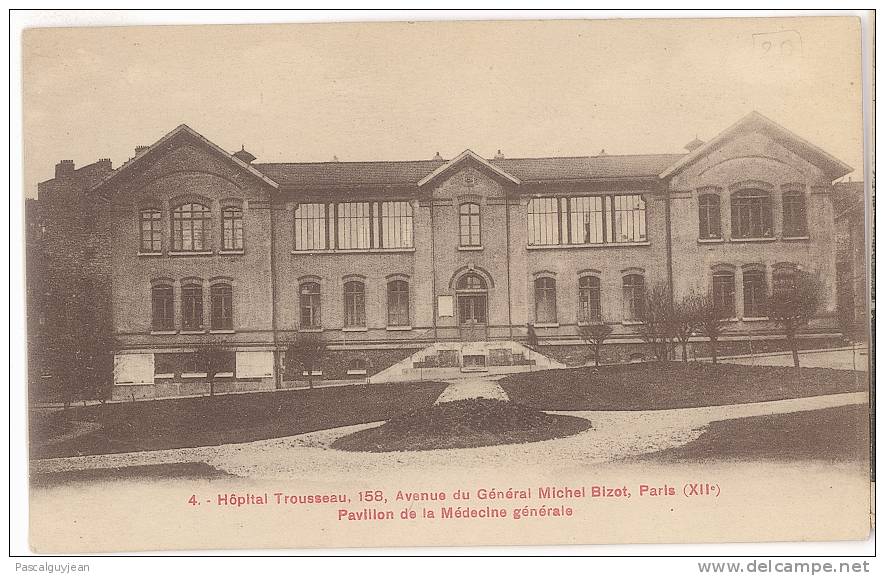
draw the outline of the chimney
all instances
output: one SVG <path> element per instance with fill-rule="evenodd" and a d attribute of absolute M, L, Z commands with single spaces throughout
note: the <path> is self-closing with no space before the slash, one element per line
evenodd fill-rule
<path fill-rule="evenodd" d="M 144 153 L 149 147 L 150 146 L 136 146 L 135 149 L 135 157 L 137 157 Z"/>
<path fill-rule="evenodd" d="M 71 176 L 74 174 L 75 169 L 74 160 L 61 160 L 55 167 L 55 177 L 57 178 Z"/>
<path fill-rule="evenodd" d="M 433 160 L 437 161 L 441 161 L 444 160 L 438 151 L 437 151 L 434 157 L 433 156 Z"/>
<path fill-rule="evenodd" d="M 238 159 L 247 164 L 251 164 L 256 158 L 256 157 L 247 151 L 245 149 L 243 145 L 241 145 L 241 150 L 234 153 L 233 152 L 233 156 Z"/>
<path fill-rule="evenodd" d="M 504 156 L 501 149 L 498 149 L 496 154 L 494 157 L 494 159 L 501 160 L 499 159 L 504 159 Z"/>
<path fill-rule="evenodd" d="M 98 168 L 105 170 L 112 171 L 112 162 L 110 158 L 101 158 L 95 163 Z"/>

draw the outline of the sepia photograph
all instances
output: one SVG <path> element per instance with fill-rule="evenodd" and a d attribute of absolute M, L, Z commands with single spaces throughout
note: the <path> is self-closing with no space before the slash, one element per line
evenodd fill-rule
<path fill-rule="evenodd" d="M 708 18 L 534 18 L 530 11 L 515 18 L 378 21 L 149 25 L 37 25 L 21 30 L 22 188 L 9 192 L 22 197 L 25 376 L 8 384 L 26 399 L 10 406 L 27 422 L 27 546 L 35 555 L 204 551 L 868 541 L 874 528 L 872 281 L 872 119 L 865 91 L 873 16 L 821 15 Z"/>

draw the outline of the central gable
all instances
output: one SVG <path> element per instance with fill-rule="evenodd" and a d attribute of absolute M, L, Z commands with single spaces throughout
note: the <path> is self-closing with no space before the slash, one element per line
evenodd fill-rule
<path fill-rule="evenodd" d="M 498 167 L 493 165 L 483 158 L 468 149 L 461 153 L 457 157 L 442 165 L 418 182 L 418 187 L 420 188 L 437 181 L 453 173 L 459 169 L 469 166 L 486 174 L 499 181 L 514 184 L 520 184 L 519 178 Z"/>

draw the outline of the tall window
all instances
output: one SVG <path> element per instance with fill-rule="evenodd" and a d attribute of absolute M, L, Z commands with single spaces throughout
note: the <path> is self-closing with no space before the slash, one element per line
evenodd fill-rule
<path fill-rule="evenodd" d="M 159 331 L 167 331 L 174 330 L 173 287 L 169 285 L 156 285 L 152 287 L 152 330 Z"/>
<path fill-rule="evenodd" d="M 381 202 L 381 246 L 385 248 L 411 248 L 413 244 L 413 214 L 411 205 L 408 201 Z"/>
<path fill-rule="evenodd" d="M 772 236 L 771 211 L 770 195 L 766 191 L 755 189 L 739 191 L 731 195 L 732 229 L 731 233 L 733 238 L 763 238 Z"/>
<path fill-rule="evenodd" d="M 162 249 L 161 242 L 162 238 L 161 225 L 161 214 L 159 210 L 151 209 L 140 211 L 140 251 L 143 253 L 159 253 Z"/>
<path fill-rule="evenodd" d="M 781 265 L 773 271 L 773 291 L 784 291 L 789 292 L 795 289 L 797 282 L 797 271 L 795 267 L 791 265 Z"/>
<path fill-rule="evenodd" d="M 613 242 L 637 242 L 646 240 L 646 204 L 641 195 L 634 194 L 613 196 L 614 206 L 614 229 Z"/>
<path fill-rule="evenodd" d="M 644 314 L 645 285 L 643 276 L 638 274 L 631 274 L 624 276 L 623 281 L 624 319 L 634 321 L 641 320 Z"/>
<path fill-rule="evenodd" d="M 182 287 L 182 328 L 185 330 L 203 330 L 203 295 L 202 286 L 195 284 L 189 284 Z"/>
<path fill-rule="evenodd" d="M 712 280 L 714 302 L 716 306 L 725 316 L 730 317 L 736 316 L 735 309 L 735 280 L 734 273 L 730 271 L 715 271 Z"/>
<path fill-rule="evenodd" d="M 767 313 L 767 290 L 764 270 L 747 270 L 743 272 L 743 285 L 744 317 L 764 317 Z"/>
<path fill-rule="evenodd" d="M 211 211 L 206 205 L 191 203 L 178 206 L 172 210 L 173 251 L 205 251 L 210 249 L 211 241 Z"/>
<path fill-rule="evenodd" d="M 783 233 L 784 237 L 798 237 L 805 236 L 807 232 L 805 197 L 803 193 L 798 191 L 784 193 L 782 198 L 783 204 Z"/>
<path fill-rule="evenodd" d="M 359 281 L 349 281 L 344 284 L 344 289 L 345 327 L 363 327 L 366 325 L 365 314 L 365 285 Z"/>
<path fill-rule="evenodd" d="M 604 242 L 604 220 L 603 197 L 596 196 L 594 197 L 582 197 L 570 198 L 569 210 L 571 217 L 571 244 L 596 244 Z"/>
<path fill-rule="evenodd" d="M 313 203 L 299 205 L 294 212 L 294 250 L 323 250 L 327 248 L 326 222 L 326 205 Z"/>
<path fill-rule="evenodd" d="M 346 203 L 336 204 L 337 220 L 336 225 L 337 229 L 338 249 L 370 249 L 371 229 L 370 206 L 368 202 L 360 202 L 358 203 Z"/>
<path fill-rule="evenodd" d="M 215 284 L 210 288 L 211 306 L 211 329 L 216 330 L 233 330 L 232 309 L 232 287 L 228 284 Z"/>
<path fill-rule="evenodd" d="M 223 238 L 223 250 L 236 251 L 243 250 L 243 219 L 242 210 L 237 207 L 227 207 L 222 210 Z"/>
<path fill-rule="evenodd" d="M 321 300 L 320 287 L 319 283 L 313 282 L 308 282 L 300 285 L 300 324 L 301 328 L 319 328 L 321 325 Z"/>
<path fill-rule="evenodd" d="M 460 205 L 459 211 L 460 229 L 460 246 L 481 246 L 480 213 L 480 206 L 475 203 L 465 203 Z"/>
<path fill-rule="evenodd" d="M 529 201 L 528 210 L 528 245 L 554 245 L 560 243 L 559 222 L 559 198 L 535 198 Z"/>
<path fill-rule="evenodd" d="M 406 326 L 410 325 L 409 309 L 409 286 L 407 282 L 403 280 L 393 280 L 388 283 L 388 318 L 387 322 L 388 326 Z"/>
<path fill-rule="evenodd" d="M 584 276 L 579 279 L 579 306 L 578 317 L 579 321 L 586 322 L 601 321 L 601 298 L 600 279 L 593 276 Z"/>
<path fill-rule="evenodd" d="M 718 195 L 712 194 L 706 194 L 699 197 L 699 237 L 703 239 L 717 239 L 721 238 L 720 208 L 720 200 Z"/>
<path fill-rule="evenodd" d="M 556 286 L 555 279 L 547 277 L 542 277 L 535 280 L 535 320 L 539 323 L 555 323 L 557 320 L 556 307 Z"/>

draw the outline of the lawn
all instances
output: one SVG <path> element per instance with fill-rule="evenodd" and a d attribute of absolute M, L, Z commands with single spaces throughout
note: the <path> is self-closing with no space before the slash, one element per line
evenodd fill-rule
<path fill-rule="evenodd" d="M 335 427 L 385 420 L 432 404 L 447 385 L 427 382 L 360 385 L 262 393 L 107 404 L 72 408 L 51 413 L 31 413 L 30 430 L 31 459 L 203 446 L 252 441 L 298 434 Z M 83 427 L 84 422 L 97 423 L 101 428 L 62 442 L 49 442 L 72 428 Z"/>
<path fill-rule="evenodd" d="M 869 404 L 843 406 L 818 410 L 761 416 L 712 422 L 699 438 L 685 445 L 642 456 L 640 460 L 672 463 L 723 460 L 771 460 L 784 461 L 815 460 L 829 462 L 867 462 L 870 456 L 870 431 Z"/>
<path fill-rule="evenodd" d="M 418 409 L 412 412 L 392 419 L 383 425 L 354 433 L 338 439 L 332 444 L 333 448 L 351 451 L 385 452 L 390 451 L 409 451 L 475 447 L 532 442 L 569 436 L 591 428 L 591 422 L 585 419 L 566 415 L 554 415 L 511 402 L 481 398 L 474 398 L 443 403 Z"/>
<path fill-rule="evenodd" d="M 544 410 L 649 410 L 726 405 L 868 390 L 867 373 L 831 369 L 755 366 L 723 364 L 668 362 L 604 366 L 597 369 L 586 367 L 515 374 L 498 381 L 512 401 Z"/>

